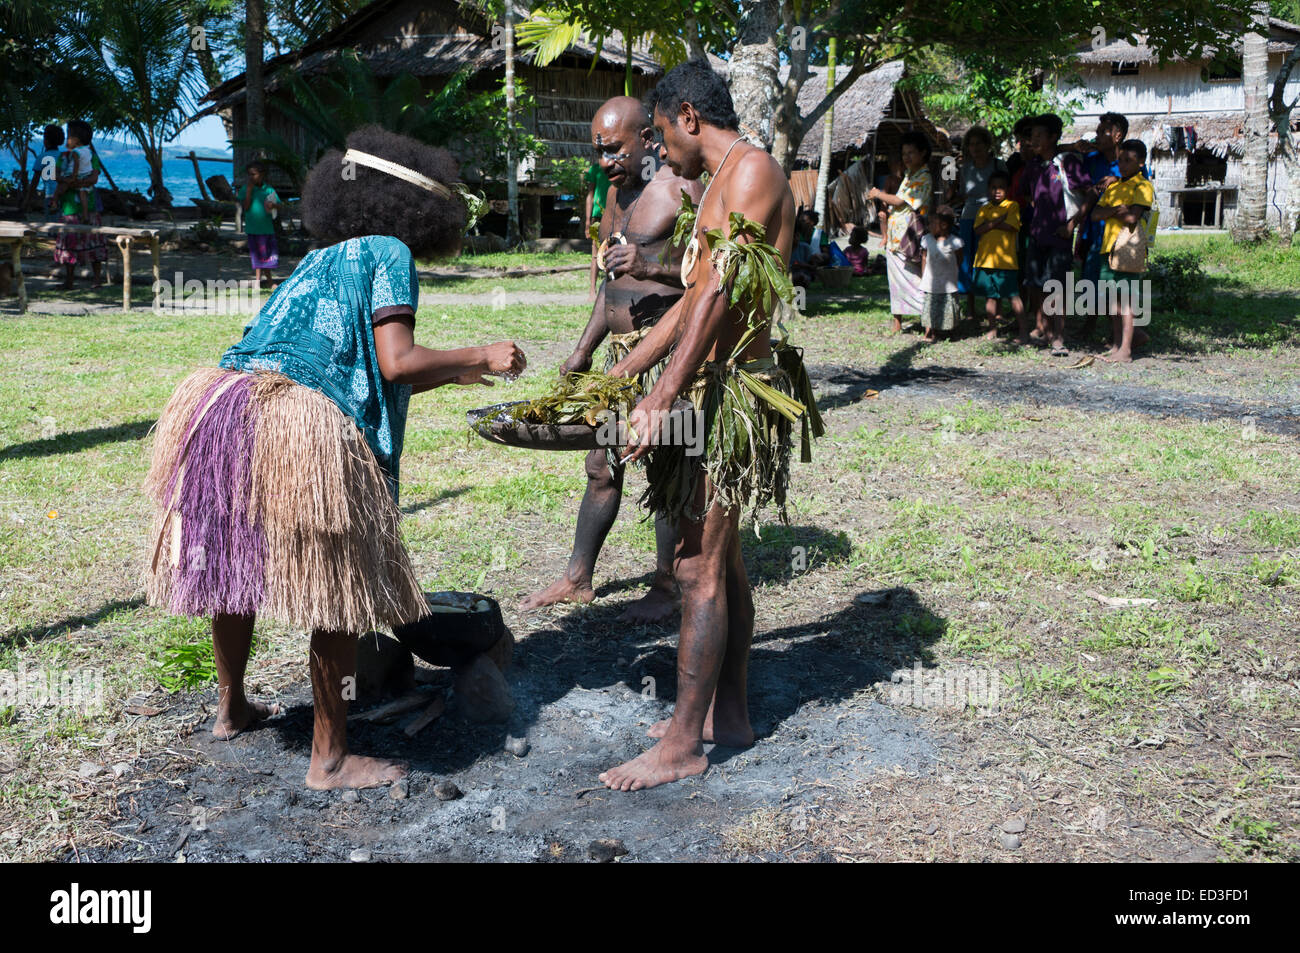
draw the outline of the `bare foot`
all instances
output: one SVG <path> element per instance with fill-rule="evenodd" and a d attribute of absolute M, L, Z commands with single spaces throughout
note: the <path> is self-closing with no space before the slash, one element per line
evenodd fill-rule
<path fill-rule="evenodd" d="M 712 712 L 706 720 L 701 739 L 705 743 L 718 744 L 724 747 L 747 748 L 754 743 L 754 735 L 752 729 L 747 723 L 741 728 L 729 731 L 717 732 L 713 724 Z M 667 732 L 671 719 L 665 719 L 655 723 L 647 729 L 647 736 L 657 739 L 662 739 Z"/>
<path fill-rule="evenodd" d="M 237 708 L 227 703 L 219 704 L 215 722 L 212 730 L 213 736 L 220 740 L 228 740 L 239 734 L 254 722 L 279 714 L 281 710 L 278 704 L 268 704 L 247 699 Z"/>
<path fill-rule="evenodd" d="M 697 745 L 694 752 L 670 749 L 667 742 L 662 741 L 636 758 L 600 774 L 599 779 L 611 790 L 630 791 L 646 789 L 701 774 L 708 768 L 708 761 Z"/>
<path fill-rule="evenodd" d="M 998 332 L 996 328 L 994 328 L 987 331 L 983 336 L 985 340 L 996 340 L 998 336 Z"/>
<path fill-rule="evenodd" d="M 392 784 L 406 776 L 408 769 L 404 763 L 372 757 L 347 754 L 331 768 L 327 768 L 313 759 L 306 777 L 307 787 L 317 790 L 327 790 L 349 788 L 369 788 Z"/>
<path fill-rule="evenodd" d="M 677 610 L 677 604 L 673 595 L 657 587 L 651 587 L 645 596 L 628 607 L 619 617 L 618 621 L 636 624 L 654 624 L 669 620 Z"/>
<path fill-rule="evenodd" d="M 1101 356 L 1101 360 L 1110 363 L 1132 363 L 1132 358 L 1131 353 L 1126 351 L 1113 351 Z"/>
<path fill-rule="evenodd" d="M 545 589 L 534 593 L 520 602 L 519 611 L 523 612 L 559 603 L 574 602 L 586 605 L 594 600 L 595 594 L 590 584 L 575 583 L 563 577 Z"/>

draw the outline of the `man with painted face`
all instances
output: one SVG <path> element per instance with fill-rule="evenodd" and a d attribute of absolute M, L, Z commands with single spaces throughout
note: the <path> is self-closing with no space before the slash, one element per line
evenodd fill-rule
<path fill-rule="evenodd" d="M 657 430 L 679 396 L 689 395 L 709 429 L 717 419 L 721 386 L 733 386 L 735 372 L 764 373 L 773 387 L 791 391 L 784 365 L 775 368 L 769 334 L 773 314 L 758 311 L 751 322 L 740 307 L 731 305 L 708 246 L 708 229 L 729 229 L 729 215 L 736 212 L 765 228 L 763 240 L 775 247 L 788 269 L 795 233 L 796 206 L 783 170 L 767 152 L 744 141 L 726 81 L 702 59 L 673 68 L 650 95 L 654 127 L 662 137 L 661 155 L 675 174 L 694 180 L 708 171 L 710 183 L 700 202 L 685 258 L 685 295 L 611 374 L 633 377 L 669 357 L 654 387 L 630 415 L 628 461 L 649 455 L 650 505 L 658 511 L 667 490 L 656 482 L 657 462 L 684 452 Z M 747 669 L 755 617 L 752 596 L 741 552 L 739 529 L 740 511 L 770 499 L 782 504 L 790 444 L 787 431 L 760 474 L 742 473 L 745 489 L 713 480 L 715 442 L 695 464 L 678 469 L 690 501 L 680 515 L 675 567 L 682 598 L 675 708 L 672 718 L 647 732 L 659 741 L 642 755 L 599 775 L 609 789 L 632 792 L 700 774 L 708 767 L 703 743 L 742 747 L 753 743 L 747 700 Z M 751 418 L 763 421 L 754 434 L 781 429 L 775 418 L 758 407 Z M 758 437 L 749 445 L 758 456 Z"/>
<path fill-rule="evenodd" d="M 585 371 L 590 367 L 597 348 L 608 335 L 605 370 L 626 355 L 682 295 L 681 249 L 676 249 L 661 263 L 660 255 L 673 230 L 683 190 L 697 203 L 703 190 L 698 182 L 680 177 L 660 160 L 646 107 L 636 98 L 621 96 L 605 101 L 590 124 L 598 162 L 611 183 L 600 222 L 601 257 L 604 276 L 589 322 L 574 351 L 563 365 L 563 371 Z M 579 510 L 574 546 L 565 574 L 550 586 L 527 597 L 520 605 L 521 612 L 561 602 L 589 603 L 594 599 L 593 572 L 600 549 L 618 514 L 625 469 L 604 449 L 592 451 L 586 458 L 587 487 Z M 671 521 L 656 519 L 657 565 L 650 591 L 623 614 L 623 621 L 650 623 L 665 620 L 675 612 L 676 588 L 671 564 L 677 535 Z M 642 376 L 643 387 L 651 387 L 660 368 L 650 367 Z"/>

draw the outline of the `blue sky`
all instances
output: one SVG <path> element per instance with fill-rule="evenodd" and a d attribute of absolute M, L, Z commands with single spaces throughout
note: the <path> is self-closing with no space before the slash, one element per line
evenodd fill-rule
<path fill-rule="evenodd" d="M 201 148 L 205 147 L 229 152 L 230 148 L 221 119 L 217 116 L 213 115 L 204 118 L 187 127 L 171 144 L 193 148 Z"/>

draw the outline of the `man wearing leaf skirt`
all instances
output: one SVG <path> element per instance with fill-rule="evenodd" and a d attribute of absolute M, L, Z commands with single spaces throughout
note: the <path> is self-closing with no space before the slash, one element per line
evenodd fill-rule
<path fill-rule="evenodd" d="M 649 96 L 661 155 L 675 173 L 691 180 L 710 172 L 710 182 L 699 204 L 683 263 L 684 296 L 610 373 L 633 377 L 669 357 L 656 383 L 630 416 L 627 461 L 647 458 L 647 502 L 656 514 L 676 520 L 679 537 L 674 568 L 682 596 L 676 705 L 672 718 L 649 729 L 657 744 L 638 757 L 599 776 L 611 790 L 633 791 L 701 774 L 707 767 L 703 743 L 742 747 L 753 743 L 747 700 L 747 669 L 754 624 L 753 602 L 740 548 L 739 523 L 743 510 L 754 516 L 770 502 L 784 520 L 790 450 L 798 427 L 803 460 L 810 459 L 809 443 L 823 429 L 799 351 L 781 339 L 774 349 L 770 340 L 773 319 L 794 300 L 788 271 L 795 230 L 795 204 L 783 170 L 769 154 L 744 142 L 726 82 L 701 59 L 674 68 Z M 663 426 L 675 401 L 684 396 L 692 402 L 703 430 L 703 440 L 675 441 Z"/>

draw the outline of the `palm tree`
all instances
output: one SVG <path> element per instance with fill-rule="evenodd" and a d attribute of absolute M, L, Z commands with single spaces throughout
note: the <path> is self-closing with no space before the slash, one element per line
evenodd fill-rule
<path fill-rule="evenodd" d="M 187 12 L 180 0 L 115 0 L 100 7 L 71 16 L 64 21 L 69 46 L 86 58 L 88 74 L 84 84 L 104 98 L 95 125 L 105 129 L 124 129 L 139 143 L 150 169 L 151 188 L 155 201 L 165 205 L 171 201 L 163 179 L 163 147 L 188 121 L 203 90 L 201 68 L 191 44 Z"/>
<path fill-rule="evenodd" d="M 1256 0 L 1251 6 L 1251 25 L 1243 38 L 1242 82 L 1245 100 L 1245 143 L 1238 205 L 1232 231 L 1234 242 L 1256 242 L 1267 234 L 1267 194 L 1269 119 L 1267 93 L 1267 38 L 1269 31 L 1269 5 L 1267 0 Z"/>
<path fill-rule="evenodd" d="M 516 29 L 520 45 L 534 47 L 534 64 L 545 67 L 580 41 L 590 42 L 600 51 L 614 28 L 610 25 L 617 18 L 625 47 L 624 95 L 633 95 L 632 75 L 633 49 L 644 46 L 661 65 L 668 69 L 683 61 L 690 55 L 704 55 L 698 20 L 664 0 L 653 0 L 638 5 L 629 0 L 621 5 L 615 15 L 607 3 L 587 3 L 582 0 L 563 0 L 563 4 L 536 8 Z M 685 31 L 686 40 L 677 35 L 680 28 Z"/>
<path fill-rule="evenodd" d="M 830 234 L 826 207 L 832 151 L 834 116 L 834 109 L 832 105 L 825 113 L 817 183 L 814 206 L 824 233 Z M 827 90 L 828 95 L 833 91 L 835 82 L 837 46 L 837 38 L 831 37 L 828 41 Z"/>
<path fill-rule="evenodd" d="M 505 88 L 507 135 L 506 156 L 506 178 L 508 205 L 507 228 L 507 246 L 513 248 L 520 241 L 520 231 L 517 157 L 511 141 L 514 135 L 516 103 L 515 70 L 515 13 L 513 0 L 505 0 L 504 8 L 505 58 Z"/>
<path fill-rule="evenodd" d="M 264 0 L 246 0 L 245 9 L 245 136 L 251 136 L 265 131 L 265 85 L 263 71 L 263 58 L 266 22 Z"/>

